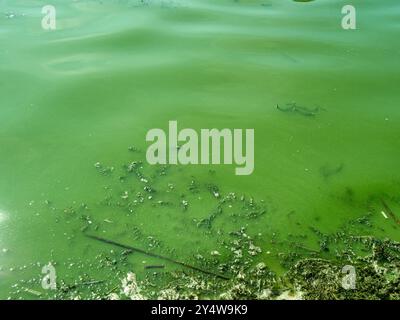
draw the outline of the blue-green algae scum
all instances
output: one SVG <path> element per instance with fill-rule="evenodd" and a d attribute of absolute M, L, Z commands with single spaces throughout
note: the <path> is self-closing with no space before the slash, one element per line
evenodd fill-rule
<path fill-rule="evenodd" d="M 0 299 L 187 299 L 202 298 L 231 299 L 356 299 L 361 298 L 400 299 L 400 237 L 400 92 L 400 4 L 398 0 L 355 0 L 356 29 L 342 27 L 344 0 L 295 1 L 291 0 L 80 0 L 50 1 L 56 12 L 56 30 L 46 30 L 42 25 L 44 0 L 1 0 L 0 7 Z M 153 128 L 167 129 L 170 120 L 176 120 L 181 128 L 255 129 L 255 169 L 251 175 L 235 175 L 235 165 L 150 165 L 146 159 L 146 133 Z M 352 286 L 351 271 L 356 273 L 356 286 Z"/>

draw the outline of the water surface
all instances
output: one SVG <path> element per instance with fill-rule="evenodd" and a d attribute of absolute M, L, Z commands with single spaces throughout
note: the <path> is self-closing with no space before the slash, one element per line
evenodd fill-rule
<path fill-rule="evenodd" d="M 98 234 L 134 244 L 134 229 L 142 234 L 140 245 L 148 247 L 152 236 L 163 244 L 154 250 L 188 261 L 198 252 L 208 256 L 211 250 L 219 249 L 222 235 L 245 225 L 263 251 L 258 258 L 279 274 L 286 269 L 279 264 L 278 253 L 291 249 L 284 243 L 294 237 L 310 248 L 319 248 L 311 227 L 329 234 L 357 218 L 369 215 L 372 227 L 356 229 L 355 233 L 400 240 L 400 234 L 394 220 L 382 217 L 382 197 L 400 217 L 400 174 L 398 167 L 400 152 L 400 119 L 398 86 L 400 82 L 399 1 L 352 1 L 357 10 L 357 30 L 342 30 L 341 23 L 343 1 L 324 0 L 302 3 L 287 0 L 209 1 L 192 0 L 150 1 L 53 1 L 57 11 L 57 31 L 44 31 L 40 26 L 42 1 L 4 1 L 0 2 L 0 281 L 0 298 L 9 298 L 13 286 L 21 280 L 34 279 L 30 287 L 40 290 L 41 267 L 50 261 L 57 263 L 58 278 L 75 279 L 84 274 L 101 280 L 105 275 L 91 264 L 97 255 L 113 248 L 85 238 L 80 230 L 88 224 L 96 224 Z M 124 164 L 145 159 L 145 134 L 150 128 L 167 128 L 169 120 L 177 120 L 180 128 L 255 128 L 255 172 L 250 176 L 234 176 L 234 166 L 179 166 L 170 168 L 165 176 L 159 176 L 159 168 L 144 167 L 147 176 L 158 176 L 151 181 L 158 194 L 134 212 L 129 212 L 123 204 L 125 191 L 131 196 L 143 191 L 143 183 L 131 176 L 121 179 Z M 231 192 L 264 202 L 267 212 L 257 219 L 248 219 L 228 210 L 215 220 L 213 232 L 198 227 L 197 223 L 215 209 L 215 200 L 206 187 L 217 185 L 222 195 Z M 320 111 L 314 116 L 279 111 L 276 106 L 291 103 Z M 136 254 L 130 258 L 126 268 L 144 277 L 143 264 L 150 260 Z M 115 170 L 109 174 L 101 174 L 95 166 L 98 162 Z M 169 198 L 172 206 L 160 206 L 151 202 Z M 200 186 L 198 193 L 192 193 L 190 187 L 192 180 Z M 181 199 L 190 199 L 189 210 L 182 208 Z M 33 298 L 29 294 L 13 293 L 13 297 Z M 274 238 L 279 238 L 280 245 L 273 246 Z M 168 271 L 178 267 L 168 264 Z"/>

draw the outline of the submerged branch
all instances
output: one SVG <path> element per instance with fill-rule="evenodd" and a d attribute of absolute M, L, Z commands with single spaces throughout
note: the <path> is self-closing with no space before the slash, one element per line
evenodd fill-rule
<path fill-rule="evenodd" d="M 230 278 L 213 272 L 196 267 L 180 261 L 174 260 L 174 259 L 157 254 L 138 248 L 116 242 L 115 241 L 99 237 L 98 236 L 85 234 L 85 236 L 102 242 L 116 246 L 122 248 L 132 251 L 135 251 L 143 254 L 149 256 L 165 260 L 171 262 L 175 264 L 180 265 L 193 270 L 206 274 L 225 280 L 230 280 Z"/>

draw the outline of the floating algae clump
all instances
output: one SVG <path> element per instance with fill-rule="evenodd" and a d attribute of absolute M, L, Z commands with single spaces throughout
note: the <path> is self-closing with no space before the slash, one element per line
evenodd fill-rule
<path fill-rule="evenodd" d="M 382 241 L 368 237 L 363 240 L 366 245 L 370 246 L 372 253 L 364 257 L 353 255 L 342 261 L 331 261 L 320 259 L 306 259 L 298 261 L 287 274 L 287 278 L 290 283 L 304 293 L 305 299 L 387 299 L 396 300 L 400 299 L 400 243 L 387 240 Z M 354 284 L 354 288 L 346 288 L 342 282 L 345 275 L 342 271 L 344 264 L 353 267 L 355 272 Z"/>
<path fill-rule="evenodd" d="M 126 277 L 126 278 L 122 279 L 122 291 L 124 295 L 132 300 L 145 300 L 145 297 L 141 294 L 141 290 L 137 282 L 135 273 L 129 272 Z"/>
<path fill-rule="evenodd" d="M 371 254 L 363 257 L 355 254 L 342 260 L 328 260 L 320 258 L 307 258 L 299 260 L 283 276 L 278 276 L 269 270 L 263 262 L 259 263 L 252 267 L 246 267 L 242 260 L 231 260 L 226 263 L 234 270 L 232 278 L 227 281 L 219 280 L 195 274 L 188 275 L 184 272 L 175 273 L 169 280 L 167 286 L 158 293 L 158 299 L 193 299 L 202 298 L 225 299 L 266 299 L 289 300 L 312 299 L 391 299 L 396 300 L 400 299 L 400 244 L 389 240 L 382 241 L 369 237 L 365 242 L 372 250 Z M 354 288 L 346 288 L 343 284 L 343 280 L 346 275 L 342 270 L 345 265 L 354 267 L 356 275 Z"/>
<path fill-rule="evenodd" d="M 372 224 L 371 213 L 346 222 L 336 233 L 326 234 L 312 226 L 308 226 L 317 241 L 311 244 L 312 239 L 305 234 L 297 235 L 280 233 L 261 221 L 274 213 L 273 205 L 246 195 L 225 191 L 207 176 L 203 181 L 191 176 L 189 182 L 174 179 L 182 172 L 167 166 L 154 169 L 137 159 L 124 166 L 104 171 L 99 163 L 95 167 L 107 182 L 106 198 L 96 206 L 79 205 L 75 202 L 66 210 L 60 209 L 57 219 L 63 218 L 67 224 L 76 221 L 72 239 L 85 236 L 88 250 L 95 252 L 96 256 L 87 259 L 79 258 L 61 263 L 71 274 L 58 274 L 57 290 L 44 292 L 34 285 L 40 282 L 35 278 L 14 287 L 9 294 L 16 297 L 37 291 L 41 298 L 64 299 L 214 299 L 399 299 L 400 244 L 393 241 L 352 235 L 361 230 L 369 232 Z M 345 265 L 355 269 L 355 288 L 344 289 L 343 282 Z M 273 260 L 289 271 L 278 275 L 271 271 L 267 266 Z M 171 233 L 180 239 L 175 243 L 165 236 Z M 78 278 L 72 271 L 78 268 L 82 270 Z M 174 220 L 180 223 L 169 225 Z"/>

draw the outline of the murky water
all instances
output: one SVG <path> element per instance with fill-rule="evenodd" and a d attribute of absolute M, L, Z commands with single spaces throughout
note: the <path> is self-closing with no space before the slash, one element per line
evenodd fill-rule
<path fill-rule="evenodd" d="M 36 297 L 27 293 L 15 292 L 15 284 L 25 280 L 24 286 L 40 291 L 41 267 L 49 262 L 56 264 L 57 277 L 68 282 L 82 276 L 119 283 L 120 277 L 96 268 L 97 255 L 117 249 L 84 236 L 83 230 L 182 260 L 191 262 L 195 254 L 209 255 L 214 249 L 224 253 L 221 243 L 229 232 L 245 227 L 263 252 L 256 258 L 278 273 L 286 270 L 279 262 L 279 253 L 291 250 L 292 239 L 308 248 L 319 249 L 312 228 L 330 234 L 350 222 L 367 215 L 372 226 L 355 228 L 353 233 L 400 240 L 399 228 L 391 217 L 384 219 L 382 198 L 400 218 L 400 174 L 398 167 L 400 152 L 400 118 L 399 103 L 400 63 L 399 59 L 400 3 L 396 0 L 374 1 L 352 1 L 357 10 L 357 30 L 342 30 L 341 23 L 343 1 L 324 0 L 302 3 L 287 0 L 209 1 L 192 0 L 150 1 L 53 1 L 57 10 L 57 31 L 44 31 L 41 27 L 43 1 L 2 0 L 0 6 L 0 297 Z M 145 161 L 145 134 L 151 128 L 167 128 L 169 120 L 177 120 L 180 128 L 255 128 L 255 172 L 249 176 L 234 176 L 234 166 L 173 166 L 166 169 L 148 166 Z M 159 259 L 136 254 L 128 257 L 124 267 L 144 279 L 147 271 L 143 265 L 161 263 Z M 217 206 L 216 189 L 221 196 L 233 191 L 239 200 L 243 195 L 245 206 L 235 203 L 214 216 Z M 293 111 L 284 112 L 276 107 L 292 103 L 317 112 L 311 116 Z M 143 170 L 138 167 L 123 168 L 134 161 L 143 161 Z M 165 270 L 175 270 L 181 267 L 168 263 Z"/>

